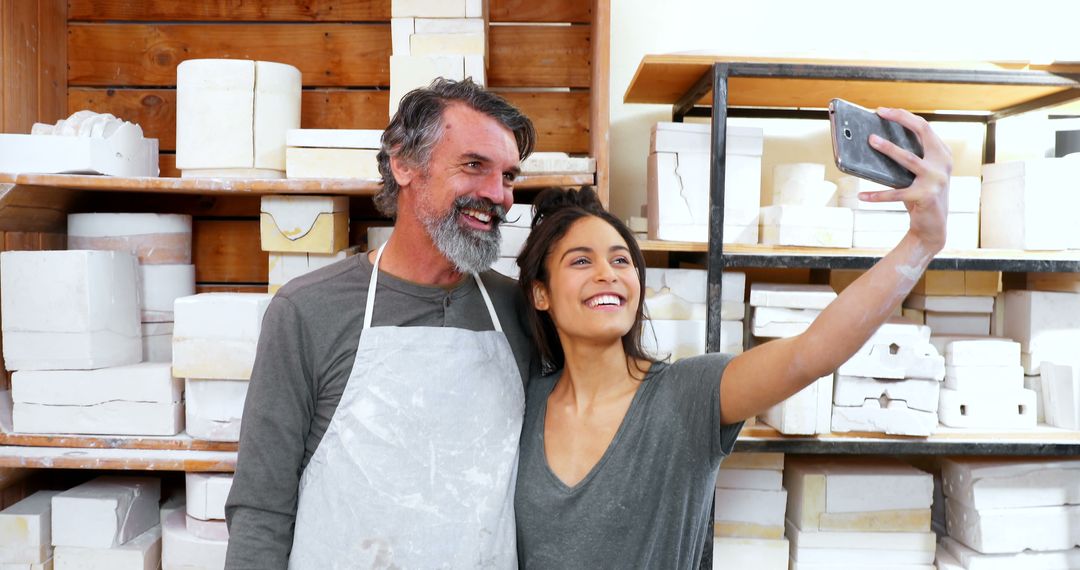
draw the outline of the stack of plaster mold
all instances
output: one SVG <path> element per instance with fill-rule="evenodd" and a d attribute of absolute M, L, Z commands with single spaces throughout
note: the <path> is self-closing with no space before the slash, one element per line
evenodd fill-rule
<path fill-rule="evenodd" d="M 8 368 L 15 371 L 12 376 L 13 428 L 16 432 L 118 435 L 174 435 L 183 429 L 182 385 L 170 374 L 168 362 L 141 362 L 143 354 L 137 282 L 137 258 L 126 251 L 75 251 L 7 252 L 0 255 L 0 297 L 2 305 L 4 355 Z"/>
<path fill-rule="evenodd" d="M 646 272 L 646 285 L 644 307 L 647 319 L 643 324 L 642 344 L 649 352 L 661 358 L 669 357 L 674 360 L 706 353 L 707 271 L 695 269 L 670 269 L 648 268 Z M 738 272 L 724 272 L 721 283 L 721 353 L 738 354 L 744 350 L 743 333 L 745 274 Z"/>
<path fill-rule="evenodd" d="M 892 318 L 881 326 L 852 357 L 838 368 L 833 395 L 832 432 L 865 432 L 920 436 L 930 435 L 937 427 L 940 388 L 945 375 L 945 361 L 930 341 L 930 328 L 900 318 Z"/>
<path fill-rule="evenodd" d="M 0 512 L 0 567 L 39 569 L 52 568 L 53 549 L 51 535 L 51 511 L 52 499 L 59 491 L 40 491 L 12 505 Z"/>
<path fill-rule="evenodd" d="M 648 161 L 647 208 L 649 239 L 706 243 L 709 239 L 710 170 L 711 129 L 709 124 L 660 122 L 653 126 Z M 727 126 L 726 140 L 723 243 L 754 244 L 758 243 L 763 129 Z"/>
<path fill-rule="evenodd" d="M 192 438 L 216 441 L 238 441 L 244 404 L 263 317 L 273 295 L 254 293 L 205 293 L 178 299 L 175 304 L 176 314 L 172 367 L 174 376 L 185 379 L 187 413 L 186 418 L 187 432 Z"/>
<path fill-rule="evenodd" d="M 787 519 L 787 538 L 790 543 L 791 569 L 863 570 L 877 568 L 893 570 L 933 570 L 936 536 L 931 530 L 932 476 L 906 464 L 890 459 L 837 458 L 833 459 L 789 458 L 785 466 L 783 483 L 788 492 Z"/>
<path fill-rule="evenodd" d="M 1055 361 L 1044 360 L 1041 365 L 1042 374 L 1038 382 L 1033 383 L 1038 387 L 1040 410 L 1044 411 L 1041 416 L 1046 424 L 1071 430 L 1080 431 L 1080 362 L 1075 359 L 1066 361 L 1062 359 Z"/>
<path fill-rule="evenodd" d="M 427 86 L 438 77 L 460 81 L 470 77 L 480 86 L 486 85 L 485 58 L 487 46 L 486 27 L 482 0 L 391 0 L 391 15 L 392 54 L 390 60 L 390 117 L 395 114 L 402 97 L 414 89 Z"/>
<path fill-rule="evenodd" d="M 948 536 L 941 537 L 938 550 L 939 560 L 967 570 L 990 570 L 1007 569 L 1042 570 L 1080 568 L 1080 497 L 1080 459 L 1048 459 L 948 458 L 941 464 L 946 503 Z"/>
<path fill-rule="evenodd" d="M 184 177 L 261 178 L 284 178 L 286 167 L 286 131 L 300 128 L 301 74 L 297 68 L 284 64 L 260 61 L 219 59 L 197 59 L 181 62 L 177 68 L 176 166 Z"/>
<path fill-rule="evenodd" d="M 850 209 L 837 207 L 837 194 L 836 185 L 824 179 L 825 169 L 824 164 L 808 163 L 778 164 L 774 170 L 772 196 L 772 205 L 761 209 L 761 243 L 767 245 L 851 248 L 852 243 L 852 213 Z"/>
<path fill-rule="evenodd" d="M 232 482 L 232 474 L 216 474 L 188 473 L 186 477 L 186 503 L 170 508 L 164 508 L 161 513 L 163 541 L 162 563 L 164 568 L 224 569 L 229 536 L 225 518 L 224 507 Z"/>
<path fill-rule="evenodd" d="M 327 266 L 357 253 L 359 248 L 349 248 L 349 197 L 313 196 L 264 196 L 261 201 L 260 232 L 262 250 L 268 252 L 268 292 L 274 293 L 289 280 L 319 268 Z"/>
<path fill-rule="evenodd" d="M 152 570 L 158 568 L 161 562 L 162 530 L 158 508 L 160 497 L 160 480 L 152 477 L 130 477 L 102 476 L 58 494 L 52 498 L 51 513 L 51 537 L 54 548 L 53 566 L 56 570 L 86 568 L 108 568 L 112 570 Z"/>
<path fill-rule="evenodd" d="M 837 297 L 836 293 L 828 285 L 811 285 L 764 283 L 753 283 L 750 292 L 750 304 L 753 309 L 752 322 L 752 332 L 755 337 L 768 339 L 793 337 L 805 332 L 825 307 Z M 830 433 L 834 374 L 830 374 L 820 378 L 784 401 L 772 407 L 759 417 L 763 421 L 784 434 L 803 434 Z"/>
<path fill-rule="evenodd" d="M 68 215 L 68 250 L 103 250 L 124 251 L 136 256 L 139 264 L 140 302 L 142 328 L 143 360 L 149 362 L 170 362 L 173 325 L 173 304 L 176 298 L 195 294 L 195 268 L 192 264 L 192 221 L 189 215 L 165 214 L 89 213 Z"/>
<path fill-rule="evenodd" d="M 991 327 L 995 300 L 994 295 L 933 295 L 913 293 L 903 303 L 905 316 L 916 322 L 924 323 L 937 335 L 958 335 L 989 336 Z"/>
<path fill-rule="evenodd" d="M 724 459 L 718 472 L 715 496 L 714 546 L 713 557 L 719 567 L 732 570 L 787 570 L 789 562 L 789 543 L 784 537 L 787 494 L 783 487 L 784 453 L 733 453 Z"/>
<path fill-rule="evenodd" d="M 522 249 L 530 233 L 533 219 L 533 209 L 531 205 L 525 204 L 514 204 L 507 212 L 505 216 L 506 221 L 498 225 L 501 238 L 500 245 L 500 255 L 491 268 L 499 273 L 514 279 L 518 278 L 520 270 L 517 264 L 517 257 Z"/>
<path fill-rule="evenodd" d="M 1041 364 L 1045 361 L 1070 361 L 1080 340 L 1080 293 L 1019 290 L 1009 290 L 1005 294 L 1004 336 L 1021 343 L 1021 360 L 1026 374 L 1036 375 L 1041 373 Z"/>
<path fill-rule="evenodd" d="M 993 429 L 1032 428 L 1037 425 L 1038 396 L 1033 390 L 1025 389 L 1024 370 L 1020 363 L 1020 344 L 1007 339 L 988 337 L 965 337 L 935 336 L 932 342 L 943 350 L 946 367 L 945 384 L 940 393 L 938 414 L 941 425 L 959 428 L 988 428 Z"/>
<path fill-rule="evenodd" d="M 81 110 L 53 125 L 36 123 L 32 126 L 31 134 L 0 134 L 0 171 L 18 173 L 100 174 L 129 177 L 152 177 L 158 175 L 158 140 L 144 138 L 141 127 L 106 113 L 98 113 L 88 110 Z"/>
<path fill-rule="evenodd" d="M 839 179 L 839 205 L 853 210 L 853 247 L 860 248 L 890 249 L 896 246 L 908 231 L 910 224 L 910 218 L 903 202 L 866 202 L 858 198 L 858 193 L 890 190 L 886 186 L 852 176 L 844 176 Z M 981 188 L 979 177 L 951 177 L 950 183 L 947 222 L 947 235 L 945 249 L 976 249 L 979 245 L 979 213 Z"/>
<path fill-rule="evenodd" d="M 1080 205 L 1080 161 L 1066 158 L 1046 158 L 1040 159 L 983 165 L 981 228 L 981 247 L 990 248 L 1032 250 L 1059 250 L 1080 248 L 1080 227 L 1075 222 L 1073 214 Z"/>
<path fill-rule="evenodd" d="M 286 146 L 285 165 L 287 178 L 326 178 L 380 180 L 377 159 L 383 130 L 334 129 L 289 129 L 286 134 Z"/>

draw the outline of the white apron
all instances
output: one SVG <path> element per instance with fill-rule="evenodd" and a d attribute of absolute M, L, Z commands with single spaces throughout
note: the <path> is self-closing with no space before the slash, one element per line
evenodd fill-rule
<path fill-rule="evenodd" d="M 495 330 L 482 332 L 440 327 L 371 327 L 381 248 L 376 255 L 367 297 L 364 324 L 350 378 L 327 430 L 301 477 L 290 569 L 388 568 L 517 568 L 515 520 L 513 506 L 519 440 L 524 408 L 524 395 L 519 370 L 483 282 L 474 274 Z"/>

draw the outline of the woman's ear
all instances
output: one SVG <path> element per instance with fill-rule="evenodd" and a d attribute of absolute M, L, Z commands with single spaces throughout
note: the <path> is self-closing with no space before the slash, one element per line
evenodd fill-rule
<path fill-rule="evenodd" d="M 532 288 L 532 303 L 535 309 L 542 311 L 547 311 L 550 307 L 546 288 L 541 282 L 534 282 Z"/>

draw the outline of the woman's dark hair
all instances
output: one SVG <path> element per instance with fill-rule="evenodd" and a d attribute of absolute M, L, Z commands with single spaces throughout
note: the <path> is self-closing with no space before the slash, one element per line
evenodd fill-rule
<path fill-rule="evenodd" d="M 541 192 L 534 201 L 534 213 L 531 232 L 517 260 L 520 270 L 519 285 L 527 301 L 527 312 L 530 331 L 539 351 L 545 373 L 559 369 L 564 365 L 565 357 L 553 322 L 548 312 L 537 310 L 533 303 L 534 283 L 539 282 L 547 286 L 550 278 L 545 263 L 555 244 L 564 237 L 574 222 L 587 217 L 597 217 L 611 225 L 625 241 L 637 271 L 641 293 L 638 299 L 633 327 L 621 338 L 625 354 L 637 361 L 656 361 L 644 349 L 641 343 L 645 284 L 645 263 L 643 254 L 633 234 L 623 222 L 604 209 L 594 191 L 587 187 L 578 190 L 553 188 Z"/>

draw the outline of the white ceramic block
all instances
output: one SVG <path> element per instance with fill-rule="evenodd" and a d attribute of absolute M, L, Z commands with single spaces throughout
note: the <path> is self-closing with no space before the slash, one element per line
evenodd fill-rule
<path fill-rule="evenodd" d="M 254 107 L 254 168 L 282 171 L 286 169 L 285 150 L 286 133 L 291 129 L 300 129 L 301 79 L 301 72 L 294 66 L 257 60 Z"/>
<path fill-rule="evenodd" d="M 900 317 L 891 317 L 874 332 L 864 346 L 889 345 L 895 344 L 899 346 L 920 345 L 930 340 L 931 332 L 929 327 L 917 324 Z"/>
<path fill-rule="evenodd" d="M 971 213 L 978 214 L 980 210 L 980 201 L 982 189 L 982 179 L 978 176 L 951 176 L 948 199 L 950 213 Z"/>
<path fill-rule="evenodd" d="M 0 314 L 2 318 L 4 359 L 7 370 L 86 369 L 137 363 L 141 358 L 136 263 L 135 257 L 124 251 L 71 251 L 7 252 L 0 254 Z"/>
<path fill-rule="evenodd" d="M 851 248 L 852 243 L 853 221 L 852 210 L 845 208 L 782 206 L 769 206 L 761 209 L 761 243 L 767 245 L 822 247 Z"/>
<path fill-rule="evenodd" d="M 449 34 L 482 33 L 485 31 L 485 23 L 482 18 L 474 17 L 466 17 L 464 18 L 417 18 L 415 22 L 415 33 L 420 34 Z"/>
<path fill-rule="evenodd" d="M 1025 551 L 1016 553 L 984 554 L 967 547 L 951 537 L 943 536 L 938 551 L 938 570 L 1054 570 L 1080 568 L 1080 548 L 1049 551 Z"/>
<path fill-rule="evenodd" d="M 401 98 L 414 89 L 428 86 L 433 80 L 439 77 L 460 81 L 465 78 L 465 57 L 461 55 L 431 56 L 395 55 L 390 56 L 390 79 L 391 83 L 390 104 L 390 117 L 394 116 Z"/>
<path fill-rule="evenodd" d="M 250 377 L 263 317 L 272 296 L 268 294 L 246 293 L 205 293 L 178 299 L 175 304 L 176 317 L 173 341 L 173 375 L 179 378 L 221 379 L 243 380 Z"/>
<path fill-rule="evenodd" d="M 891 435 L 929 436 L 936 430 L 938 423 L 937 413 L 909 408 L 905 402 L 898 400 L 889 401 L 884 408 L 878 400 L 867 400 L 860 406 L 834 406 L 832 410 L 832 431 L 837 433 L 852 432 L 860 432 L 883 433 Z"/>
<path fill-rule="evenodd" d="M 0 564 L 29 564 L 42 563 L 51 556 L 51 500 L 59 491 L 39 491 L 0 512 Z"/>
<path fill-rule="evenodd" d="M 503 275 L 514 279 L 518 279 L 520 272 L 516 257 L 500 257 L 492 264 L 491 269 Z"/>
<path fill-rule="evenodd" d="M 651 127 L 650 134 L 650 153 L 687 153 L 708 154 L 711 149 L 711 126 L 703 123 L 688 123 L 658 122 Z"/>
<path fill-rule="evenodd" d="M 517 257 L 523 248 L 532 229 L 507 226 L 498 228 L 501 234 L 500 249 L 500 257 Z"/>
<path fill-rule="evenodd" d="M 824 179 L 825 168 L 823 164 L 811 163 L 791 163 L 775 165 L 773 173 L 772 205 L 784 205 L 818 207 L 833 207 L 837 205 L 837 185 Z"/>
<path fill-rule="evenodd" d="M 361 247 L 351 247 L 334 254 L 319 254 L 300 252 L 294 252 L 268 253 L 268 293 L 274 293 L 291 280 L 321 268 L 327 267 L 351 256 L 360 253 Z"/>
<path fill-rule="evenodd" d="M 983 313 L 988 314 L 993 312 L 994 298 L 990 296 L 946 296 L 913 294 L 908 296 L 903 306 L 921 310 L 945 313 Z"/>
<path fill-rule="evenodd" d="M 984 336 L 990 334 L 991 313 L 951 313 L 931 311 L 924 311 L 926 325 L 936 334 L 945 335 L 977 335 Z"/>
<path fill-rule="evenodd" d="M 391 23 L 392 55 L 406 56 L 411 55 L 410 49 L 411 37 L 415 32 L 415 23 L 416 19 L 412 17 L 392 17 L 390 23 Z"/>
<path fill-rule="evenodd" d="M 405 17 L 428 18 L 466 18 L 466 10 L 467 0 L 391 0 L 391 14 L 393 18 Z"/>
<path fill-rule="evenodd" d="M 1029 549 L 1033 551 L 1053 551 L 1070 549 L 1080 543 L 1080 505 L 997 509 L 976 509 L 950 498 L 946 505 L 948 535 L 976 551 L 989 554 L 1019 552 Z"/>
<path fill-rule="evenodd" d="M 921 342 L 902 345 L 896 344 L 866 344 L 837 370 L 840 375 L 885 379 L 903 379 L 912 378 L 940 380 L 945 376 L 945 360 L 929 342 Z"/>
<path fill-rule="evenodd" d="M 286 132 L 286 147 L 314 148 L 359 149 L 379 150 L 381 145 L 382 130 L 372 129 L 291 129 Z"/>
<path fill-rule="evenodd" d="M 830 432 L 832 407 L 831 396 L 833 389 L 833 375 L 829 374 L 817 380 L 785 400 L 773 406 L 760 416 L 761 420 L 781 433 L 790 435 L 797 434 L 807 435 Z"/>
<path fill-rule="evenodd" d="M 983 391 L 997 393 L 1011 393 L 1024 388 L 1024 380 L 1023 367 L 1018 364 L 1012 366 L 947 366 L 944 382 L 945 388 L 962 392 L 976 392 Z"/>
<path fill-rule="evenodd" d="M 764 539 L 729 537 L 722 537 L 718 536 L 713 538 L 713 570 L 788 570 L 789 544 L 786 539 Z"/>
<path fill-rule="evenodd" d="M 833 402 L 838 406 L 861 406 L 868 400 L 877 400 L 884 408 L 892 401 L 903 401 L 908 408 L 928 412 L 936 412 L 938 405 L 940 382 L 929 379 L 883 380 L 872 378 L 838 375 L 834 383 Z"/>
<path fill-rule="evenodd" d="M 172 346 L 173 322 L 164 322 L 162 323 L 142 323 L 142 350 L 144 362 L 151 362 L 172 363 Z"/>
<path fill-rule="evenodd" d="M 160 497 L 160 479 L 153 477 L 132 477 L 102 476 L 58 494 L 52 499 L 52 538 L 54 546 L 70 546 L 92 548 L 113 548 L 124 544 L 159 524 L 158 504 Z"/>
<path fill-rule="evenodd" d="M 788 458 L 784 474 L 784 486 L 788 493 L 787 518 L 804 532 L 825 531 L 926 532 L 930 531 L 930 508 L 934 484 L 931 475 L 896 460 L 881 458 L 870 459 L 862 458 L 800 459 Z"/>
<path fill-rule="evenodd" d="M 1046 395 L 1041 400 L 1049 404 L 1045 412 L 1047 423 L 1064 429 L 1080 430 L 1080 363 L 1057 364 L 1046 360 L 1042 364 L 1042 389 Z"/>
<path fill-rule="evenodd" d="M 794 547 L 801 549 L 840 549 L 882 551 L 886 550 L 897 551 L 924 552 L 933 553 L 936 548 L 936 535 L 932 532 L 875 532 L 839 531 L 823 532 L 803 531 L 789 519 L 786 523 L 786 534 Z"/>
<path fill-rule="evenodd" d="M 786 490 L 761 490 L 717 488 L 715 496 L 714 521 L 714 531 L 717 536 L 778 539 L 783 537 L 787 494 Z"/>
<path fill-rule="evenodd" d="M 786 338 L 796 336 L 804 332 L 819 314 L 820 310 L 775 308 L 767 307 L 755 307 L 752 316 L 752 334 L 757 337 L 768 338 Z"/>
<path fill-rule="evenodd" d="M 806 563 L 795 560 L 791 560 L 789 570 L 866 570 L 866 565 L 862 563 L 852 564 L 824 563 Z M 918 564 L 896 563 L 889 561 L 882 560 L 872 566 L 873 570 L 940 570 L 932 564 Z"/>
<path fill-rule="evenodd" d="M 81 249 L 125 251 L 137 257 L 141 265 L 182 265 L 191 263 L 192 221 L 190 215 L 141 213 L 84 213 L 68 215 L 67 250 Z"/>
<path fill-rule="evenodd" d="M 944 347 L 940 350 L 944 353 L 946 366 L 978 366 L 993 367 L 1018 365 L 1020 361 L 1020 344 L 1008 339 L 985 337 L 941 336 L 935 335 L 931 340 Z"/>
<path fill-rule="evenodd" d="M 736 489 L 771 490 L 782 490 L 782 470 L 721 468 L 718 473 L 716 486 L 719 488 Z"/>
<path fill-rule="evenodd" d="M 1029 374 L 1039 374 L 1042 360 L 1068 359 L 1073 355 L 1080 340 L 1080 294 L 1076 293 L 1013 290 L 1005 292 L 1004 336 L 1020 343 L 1022 352 L 1030 355 L 1024 371 Z"/>
<path fill-rule="evenodd" d="M 474 55 L 484 56 L 486 52 L 486 35 L 482 32 L 473 32 L 469 33 L 416 33 L 410 39 L 410 56 Z"/>
<path fill-rule="evenodd" d="M 465 17 L 471 19 L 484 18 L 484 0 L 465 0 Z"/>
<path fill-rule="evenodd" d="M 74 129 L 61 128 L 61 132 L 47 132 L 49 125 L 34 124 L 31 134 L 0 134 L 0 171 L 19 173 L 99 174 L 126 177 L 153 177 L 158 175 L 159 140 L 144 138 L 140 125 L 122 121 L 109 114 L 99 114 L 83 109 L 57 124 L 67 124 L 79 118 L 86 118 L 82 125 L 90 124 L 88 133 L 84 126 Z"/>
<path fill-rule="evenodd" d="M 17 433 L 74 433 L 124 435 L 174 435 L 183 428 L 182 382 L 171 376 L 169 362 L 139 364 L 87 371 L 18 371 L 12 375 L 13 427 Z"/>
<path fill-rule="evenodd" d="M 186 527 L 189 533 L 198 538 L 216 541 L 229 541 L 229 536 L 228 527 L 225 520 L 201 520 L 187 515 L 186 520 Z"/>
<path fill-rule="evenodd" d="M 233 478 L 232 474 L 218 473 L 186 473 L 186 511 L 189 516 L 202 520 L 225 519 L 225 503 L 232 486 Z"/>
<path fill-rule="evenodd" d="M 1037 401 L 1035 393 L 1029 390 L 1022 389 L 1011 392 L 964 392 L 943 388 L 940 393 L 938 414 L 940 423 L 949 427 L 1006 429 L 1013 428 L 1034 428 L 1036 424 L 1036 411 Z"/>
<path fill-rule="evenodd" d="M 946 227 L 947 235 L 944 248 L 948 250 L 963 249 L 977 249 L 979 245 L 979 217 L 977 213 L 951 213 L 947 214 Z"/>
<path fill-rule="evenodd" d="M 981 204 L 981 247 L 988 248 L 1039 250 L 1063 250 L 1069 247 L 1072 233 L 1071 207 L 1063 207 L 1060 188 L 1070 180 L 1076 180 L 1080 162 L 1056 158 L 1033 160 L 984 165 Z"/>
<path fill-rule="evenodd" d="M 480 86 L 486 86 L 486 57 L 479 55 L 465 55 L 463 59 L 464 61 L 464 78 L 473 80 L 473 82 Z"/>
<path fill-rule="evenodd" d="M 909 214 L 905 211 L 887 211 L 861 210 L 855 209 L 853 213 L 853 231 L 898 232 L 905 232 L 909 229 L 910 221 Z"/>
<path fill-rule="evenodd" d="M 233 380 L 208 380 L 188 378 L 186 382 L 186 431 L 191 437 L 202 440 L 235 442 L 239 440 L 242 415 L 249 382 Z"/>
<path fill-rule="evenodd" d="M 784 467 L 784 454 L 775 452 L 740 452 L 736 451 L 724 458 L 720 468 L 727 469 L 758 469 L 782 471 Z"/>
<path fill-rule="evenodd" d="M 559 152 L 535 152 L 521 162 L 522 174 L 547 174 L 570 173 L 595 172 L 595 159 L 588 157 L 570 157 L 567 153 Z"/>
<path fill-rule="evenodd" d="M 903 202 L 866 202 L 858 199 L 858 193 L 863 192 L 875 192 L 890 189 L 886 186 L 857 177 L 845 175 L 838 178 L 838 205 L 856 210 L 871 211 L 886 211 L 907 212 Z"/>
<path fill-rule="evenodd" d="M 306 196 L 263 196 L 261 201 L 260 228 L 261 247 L 265 251 L 333 254 L 348 247 L 349 220 L 348 216 L 349 198 L 344 196 Z"/>
<path fill-rule="evenodd" d="M 142 323 L 157 322 L 174 322 L 173 306 L 176 299 L 181 297 L 195 295 L 195 265 L 139 265 L 141 319 Z"/>
<path fill-rule="evenodd" d="M 750 291 L 750 305 L 754 307 L 770 307 L 800 309 L 814 309 L 821 310 L 826 307 L 838 296 L 829 285 L 822 285 L 773 283 L 752 283 Z"/>
<path fill-rule="evenodd" d="M 188 531 L 186 525 L 186 514 L 181 510 L 170 512 L 165 517 L 165 521 L 162 526 L 162 567 L 184 569 L 194 568 L 221 569 L 225 567 L 225 560 L 228 542 L 203 539 L 195 536 Z"/>
<path fill-rule="evenodd" d="M 300 148 L 290 147 L 285 150 L 285 169 L 287 178 L 319 178 L 380 180 L 381 176 L 378 169 L 377 150 L 338 148 Z"/>
<path fill-rule="evenodd" d="M 941 461 L 943 491 L 947 497 L 979 510 L 1006 509 L 1021 509 L 1031 507 L 1073 505 L 1080 504 L 1080 460 L 1069 458 L 968 458 L 950 457 Z"/>
<path fill-rule="evenodd" d="M 650 320 L 643 322 L 642 345 L 649 353 L 663 357 L 668 354 L 674 360 L 705 353 L 707 332 L 704 320 Z M 721 321 L 721 340 L 722 352 L 737 353 L 742 352 L 743 340 L 743 330 L 742 323 L 738 321 Z"/>
<path fill-rule="evenodd" d="M 52 562 L 54 570 L 156 570 L 160 567 L 162 544 L 162 527 L 156 523 L 152 528 L 122 545 L 108 548 L 95 548 L 68 546 L 56 546 Z"/>

